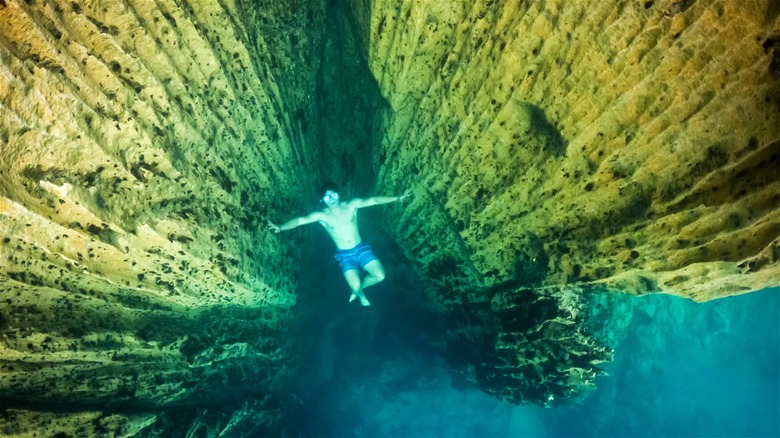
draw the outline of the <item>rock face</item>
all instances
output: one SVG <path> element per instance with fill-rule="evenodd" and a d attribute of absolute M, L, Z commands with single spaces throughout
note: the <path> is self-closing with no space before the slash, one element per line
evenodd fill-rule
<path fill-rule="evenodd" d="M 593 387 L 595 377 L 603 373 L 598 364 L 612 360 L 612 349 L 601 344 L 581 328 L 586 319 L 581 313 L 585 305 L 582 301 L 581 291 L 575 288 L 566 287 L 535 290 L 503 290 L 494 294 L 491 303 L 492 324 L 487 332 L 493 335 L 475 372 L 476 380 L 485 391 L 514 403 L 530 403 L 548 405 L 554 400 L 577 396 Z"/>
<path fill-rule="evenodd" d="M 109 430 L 129 431 L 150 423 L 148 414 L 120 421 L 94 411 L 105 409 L 157 412 L 163 407 L 187 408 L 211 400 L 232 400 L 249 385 L 254 391 L 239 400 L 235 417 L 245 421 L 253 415 L 240 416 L 242 400 L 256 407 L 282 382 L 289 355 L 282 351 L 280 333 L 290 317 L 289 308 L 294 304 L 296 240 L 282 247 L 264 227 L 272 212 L 300 210 L 319 180 L 308 120 L 314 119 L 310 91 L 314 89 L 322 41 L 308 30 L 323 27 L 324 3 L 306 0 L 293 10 L 274 2 L 185 3 L 173 2 L 4 2 L 0 3 L 0 203 L 0 369 L 3 406 L 17 406 L 1 434 L 27 434 L 44 424 L 78 435 L 89 433 L 69 426 L 104 423 Z M 85 411 L 84 417 L 29 414 L 24 409 Z"/>
<path fill-rule="evenodd" d="M 48 427 L 78 433 L 212 433 L 278 429 L 285 402 L 276 399 L 296 358 L 283 346 L 284 331 L 293 314 L 301 234 L 271 235 L 264 226 L 314 207 L 309 201 L 322 176 L 336 178 L 353 194 L 414 192 L 410 205 L 388 207 L 383 225 L 428 284 L 422 304 L 445 316 L 447 357 L 488 391 L 516 403 L 540 403 L 586 390 L 611 351 L 584 332 L 580 310 L 590 292 L 671 293 L 702 301 L 780 284 L 780 119 L 780 9 L 770 0 L 740 3 L 724 1 L 520 2 L 369 1 L 229 2 L 87 2 L 3 0 L 0 4 L 0 389 L 5 410 L 2 433 L 24 434 Z M 206 400 L 233 400 L 223 413 L 207 415 L 196 408 Z"/>
<path fill-rule="evenodd" d="M 412 184 L 416 196 L 411 206 L 385 223 L 410 258 L 433 283 L 435 300 L 452 321 L 447 335 L 451 350 L 463 350 L 503 334 L 504 329 L 485 322 L 519 310 L 507 291 L 537 292 L 539 299 L 560 294 L 560 284 L 589 291 L 664 292 L 702 301 L 756 290 L 780 283 L 780 83 L 780 10 L 774 2 L 647 1 L 609 2 L 374 2 L 369 13 L 354 0 L 353 17 L 363 31 L 368 63 L 390 108 L 383 118 L 383 136 L 375 150 L 379 191 L 391 191 Z M 532 324 L 520 337 L 488 345 L 487 351 L 464 361 L 476 365 L 473 376 L 488 390 L 515 402 L 526 377 L 519 377 L 499 388 L 485 387 L 484 375 L 523 375 L 522 361 L 506 360 L 489 368 L 493 357 L 527 349 L 535 358 L 538 345 L 527 347 L 527 336 L 535 331 Z M 561 360 L 568 348 L 548 351 L 564 369 L 574 367 L 593 373 L 600 358 L 581 368 Z M 592 340 L 583 339 L 580 348 L 600 356 Z M 543 372 L 535 388 L 545 394 L 541 383 L 553 374 Z M 533 391 L 521 391 L 520 399 L 531 400 Z"/>
<path fill-rule="evenodd" d="M 780 10 L 771 2 L 736 3 L 691 1 L 632 1 L 596 5 L 589 2 L 393 2 L 374 4 L 369 17 L 360 17 L 368 31 L 369 65 L 392 109 L 378 153 L 381 159 L 379 187 L 417 184 L 418 200 L 395 228 L 411 257 L 431 269 L 431 277 L 442 278 L 441 266 L 468 265 L 473 271 L 469 281 L 490 286 L 509 281 L 538 285 L 596 282 L 609 288 L 638 292 L 662 291 L 702 300 L 755 290 L 778 282 L 780 174 L 775 171 L 780 153 L 780 96 L 778 40 Z"/>

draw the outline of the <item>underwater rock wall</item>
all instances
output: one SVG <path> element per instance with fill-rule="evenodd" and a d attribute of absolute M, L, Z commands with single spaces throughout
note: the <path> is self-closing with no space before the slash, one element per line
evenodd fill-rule
<path fill-rule="evenodd" d="M 555 400 L 579 396 L 595 387 L 595 378 L 605 373 L 599 365 L 612 360 L 612 349 L 593 338 L 584 325 L 587 321 L 584 311 L 587 305 L 580 290 L 564 286 L 557 288 L 548 288 L 543 290 L 513 289 L 499 291 L 491 298 L 492 330 L 495 335 L 486 346 L 484 355 L 475 370 L 476 380 L 484 391 L 516 404 L 527 403 L 547 406 Z"/>
<path fill-rule="evenodd" d="M 315 30 L 323 27 L 324 3 L 310 0 L 283 5 L 275 2 L 183 2 L 167 1 L 91 2 L 10 0 L 0 2 L 0 301 L 0 391 L 3 406 L 20 408 L 3 414 L 2 434 L 26 434 L 42 426 L 76 435 L 90 432 L 69 429 L 71 425 L 101 424 L 121 435 L 154 421 L 154 413 L 172 405 L 180 408 L 222 399 L 238 400 L 248 381 L 260 400 L 283 381 L 287 359 L 279 340 L 293 303 L 298 252 L 295 233 L 284 246 L 266 230 L 265 221 L 300 212 L 319 178 L 316 154 L 306 148 L 316 108 L 309 101 L 315 85 L 321 43 Z M 139 414 L 123 420 L 99 413 L 99 409 L 131 409 Z M 48 410 L 75 412 L 69 416 L 46 415 Z"/>
<path fill-rule="evenodd" d="M 30 434 L 45 427 L 74 433 L 220 433 L 222 428 L 275 430 L 283 404 L 270 395 L 285 379 L 289 361 L 280 339 L 295 299 L 299 234 L 269 235 L 264 220 L 280 221 L 313 207 L 306 203 L 322 172 L 339 180 L 355 178 L 348 190 L 363 196 L 369 180 L 378 177 L 374 193 L 397 194 L 412 186 L 413 202 L 384 207 L 386 226 L 431 285 L 429 306 L 446 316 L 448 353 L 487 346 L 461 363 L 488 391 L 515 402 L 543 402 L 546 376 L 575 376 L 549 393 L 566 396 L 588 387 L 607 350 L 584 335 L 570 344 L 560 332 L 551 334 L 561 342 L 527 343 L 528 336 L 563 318 L 576 331 L 581 326 L 566 300 L 584 290 L 672 293 L 701 301 L 750 291 L 779 283 L 780 184 L 776 170 L 780 153 L 779 9 L 772 1 L 632 0 L 617 2 L 384 1 L 356 0 L 338 3 L 352 14 L 349 26 L 341 16 L 326 23 L 325 1 L 147 2 L 0 1 L 0 381 L 2 434 Z M 512 373 L 526 363 L 542 364 L 536 380 L 521 380 Z M 193 408 L 206 401 L 226 403 L 226 411 L 207 415 Z M 343 76 L 318 71 L 321 61 L 353 70 Z M 354 101 L 343 114 L 317 114 L 344 99 Z M 517 330 L 518 306 L 534 326 Z M 330 36 L 326 48 L 320 30 L 336 28 L 345 34 Z M 374 77 L 361 79 L 361 58 Z M 133 416 L 110 412 L 133 408 Z M 388 106 L 373 94 L 375 84 Z M 344 28 L 357 29 L 355 41 Z"/>
<path fill-rule="evenodd" d="M 540 403 L 546 395 L 570 397 L 590 387 L 606 350 L 582 333 L 577 318 L 527 308 L 526 304 L 560 299 L 573 291 L 649 293 L 663 292 L 703 301 L 757 290 L 780 283 L 780 129 L 780 8 L 772 1 L 635 0 L 612 2 L 563 1 L 523 2 L 373 1 L 353 0 L 353 19 L 363 32 L 370 68 L 391 108 L 384 116 L 383 138 L 374 153 L 378 164 L 377 192 L 392 192 L 411 185 L 415 195 L 411 205 L 397 208 L 385 223 L 409 257 L 432 283 L 438 306 L 446 316 L 449 360 L 489 392 L 515 403 Z M 501 320 L 523 316 L 536 323 L 529 334 L 548 325 L 568 326 L 568 334 L 555 339 L 574 338 L 579 354 L 567 343 L 532 339 L 507 330 Z M 584 370 L 579 378 L 561 379 L 566 370 Z M 588 366 L 577 365 L 586 357 L 597 358 Z"/>
<path fill-rule="evenodd" d="M 579 397 L 596 388 L 596 377 L 605 373 L 601 364 L 612 361 L 613 349 L 604 343 L 612 340 L 600 333 L 596 337 L 594 328 L 602 324 L 598 317 L 598 298 L 617 295 L 584 293 L 580 288 L 565 285 L 556 287 L 536 288 L 501 287 L 485 292 L 491 298 L 489 302 L 467 302 L 446 312 L 445 356 L 449 364 L 488 393 L 513 404 L 532 404 L 550 407 L 567 399 Z"/>
<path fill-rule="evenodd" d="M 635 293 L 663 291 L 700 301 L 757 290 L 780 282 L 780 173 L 774 171 L 780 163 L 780 46 L 780 11 L 775 2 L 660 0 L 606 2 L 407 1 L 371 3 L 370 14 L 354 14 L 368 34 L 369 65 L 393 111 L 386 117 L 383 143 L 377 148 L 380 189 L 414 185 L 417 198 L 401 219 L 389 224 L 422 270 L 463 296 L 475 289 L 470 299 L 479 301 L 480 287 L 512 282 L 524 285 L 594 284 Z"/>

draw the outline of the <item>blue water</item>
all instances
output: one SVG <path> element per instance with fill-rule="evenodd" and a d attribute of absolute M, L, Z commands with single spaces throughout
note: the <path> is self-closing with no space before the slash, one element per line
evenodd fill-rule
<path fill-rule="evenodd" d="M 508 405 L 483 393 L 449 371 L 432 356 L 391 336 L 383 340 L 374 356 L 343 359 L 361 362 L 359 367 L 344 366 L 343 373 L 321 389 L 309 402 L 328 424 L 330 434 L 337 436 L 451 437 L 478 436 L 780 436 L 780 287 L 700 304 L 669 295 L 629 296 L 609 296 L 612 315 L 601 313 L 599 318 L 613 318 L 608 324 L 616 358 L 606 368 L 610 374 L 599 378 L 597 388 L 581 399 L 551 408 Z"/>

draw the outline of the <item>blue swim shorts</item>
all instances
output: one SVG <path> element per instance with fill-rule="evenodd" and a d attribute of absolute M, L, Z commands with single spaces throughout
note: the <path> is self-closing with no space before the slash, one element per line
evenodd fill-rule
<path fill-rule="evenodd" d="M 369 246 L 362 242 L 350 249 L 337 251 L 335 258 L 339 263 L 342 272 L 346 272 L 353 269 L 364 268 L 366 264 L 377 259 Z"/>

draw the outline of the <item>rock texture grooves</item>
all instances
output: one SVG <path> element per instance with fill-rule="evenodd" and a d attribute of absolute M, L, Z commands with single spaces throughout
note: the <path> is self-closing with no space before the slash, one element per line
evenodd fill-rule
<path fill-rule="evenodd" d="M 667 292 L 700 301 L 757 290 L 780 283 L 780 140 L 780 8 L 772 1 L 635 0 L 612 2 L 566 1 L 409 1 L 368 2 L 355 0 L 353 18 L 364 31 L 370 68 L 390 106 L 381 143 L 376 149 L 379 192 L 414 184 L 416 195 L 412 205 L 387 222 L 408 256 L 434 284 L 435 295 L 450 323 L 449 341 L 456 352 L 501 334 L 483 324 L 508 301 L 493 298 L 507 290 L 535 290 L 542 298 L 561 284 L 591 290 L 623 291 L 632 293 Z M 467 359 L 470 367 L 481 367 L 492 359 L 480 356 Z M 510 394 L 524 383 L 515 382 L 492 392 Z M 513 347 L 526 348 L 519 338 Z"/>
<path fill-rule="evenodd" d="M 780 162 L 779 10 L 773 2 L 689 1 L 620 1 L 616 2 L 375 2 L 368 17 L 358 16 L 370 30 L 369 65 L 392 109 L 381 148 L 380 187 L 393 187 L 414 182 L 421 192 L 396 229 L 413 259 L 419 260 L 435 279 L 450 275 L 447 266 L 467 265 L 471 281 L 490 286 L 508 281 L 536 284 L 597 283 L 633 292 L 665 291 L 700 301 L 750 291 L 778 283 L 780 242 Z"/>
<path fill-rule="evenodd" d="M 315 83 L 320 46 L 315 30 L 322 27 L 324 4 L 309 0 L 290 7 L 272 2 L 20 1 L 0 1 L 0 284 L 0 390 L 3 407 L 20 407 L 4 413 L 2 435 L 27 434 L 43 426 L 77 436 L 116 433 L 127 436 L 149 425 L 163 408 L 178 407 L 180 417 L 187 417 L 186 408 L 207 401 L 225 401 L 228 417 L 203 419 L 194 423 L 260 427 L 277 417 L 266 398 L 282 381 L 288 360 L 279 339 L 294 302 L 295 242 L 279 250 L 278 240 L 265 231 L 265 220 L 277 210 L 296 212 L 318 178 L 314 159 L 304 146 L 313 109 L 306 101 Z M 140 414 L 124 417 L 99 413 L 102 408 L 132 410 Z M 187 430 L 177 432 L 158 420 L 163 432 L 184 437 Z M 48 410 L 82 412 L 65 415 L 45 414 Z M 250 381 L 252 394 L 239 395 Z"/>
<path fill-rule="evenodd" d="M 313 207 L 305 204 L 323 174 L 353 181 L 347 189 L 362 196 L 375 178 L 374 193 L 399 193 L 412 186 L 413 202 L 383 209 L 385 226 L 430 287 L 413 298 L 444 316 L 448 358 L 488 391 L 515 403 L 541 403 L 588 389 L 610 351 L 584 332 L 583 309 L 591 292 L 670 293 L 702 301 L 780 284 L 780 45 L 780 7 L 772 0 L 473 1 L 411 0 L 350 0 L 327 2 L 350 15 L 327 16 L 324 0 L 120 1 L 0 0 L 0 404 L 0 433 L 21 436 L 51 429 L 77 435 L 155 435 L 285 433 L 279 428 L 287 401 L 278 397 L 293 361 L 282 340 L 295 301 L 299 234 L 287 234 L 284 243 L 264 229 L 266 219 L 278 221 Z M 220 412 L 194 408 L 207 401 L 225 404 Z M 348 72 L 318 71 L 321 62 Z M 345 114 L 320 115 L 337 105 Z"/>
<path fill-rule="evenodd" d="M 486 346 L 485 353 L 475 371 L 476 380 L 485 391 L 514 403 L 530 403 L 548 405 L 555 400 L 577 396 L 593 387 L 595 377 L 603 373 L 598 364 L 612 360 L 612 350 L 592 338 L 583 327 L 585 318 L 582 314 L 584 306 L 580 289 L 564 287 L 560 288 L 547 288 L 542 292 L 531 290 L 503 290 L 493 295 L 491 309 L 494 336 Z"/>

